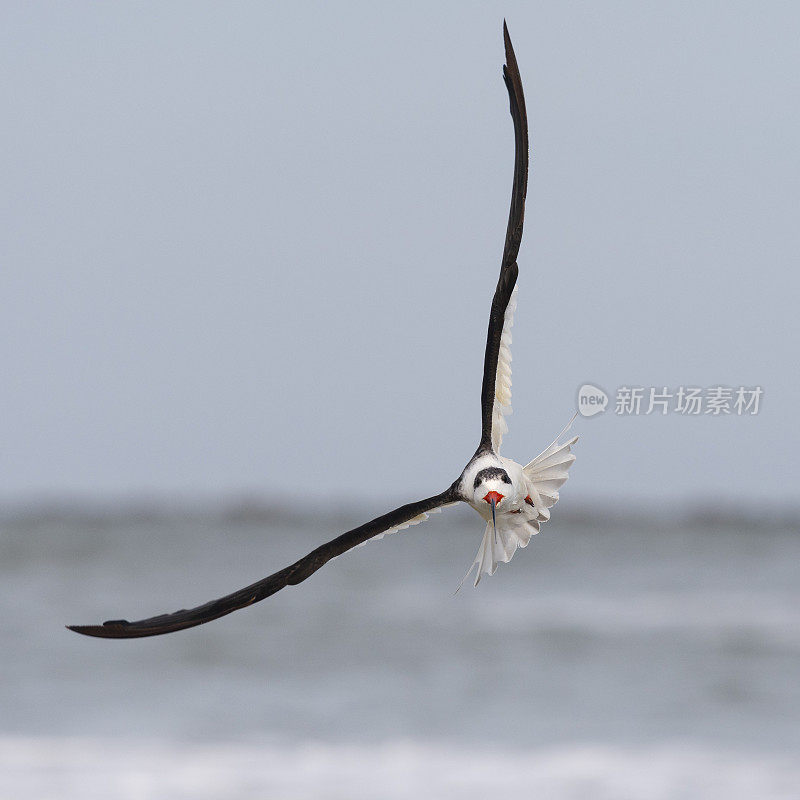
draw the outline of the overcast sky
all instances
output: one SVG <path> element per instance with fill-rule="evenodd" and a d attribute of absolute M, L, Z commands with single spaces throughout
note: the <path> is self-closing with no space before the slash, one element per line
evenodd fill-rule
<path fill-rule="evenodd" d="M 767 501 L 796 498 L 798 367 L 800 67 L 800 6 L 793 3 L 556 3 L 477 4 L 57 3 L 7 2 L 0 7 L 1 340 L 0 495 L 3 499 L 252 493 L 318 501 L 356 496 L 377 506 L 441 491 L 458 475 L 479 437 L 479 393 L 487 319 L 505 232 L 513 161 L 512 125 L 503 78 L 502 18 L 507 17 L 525 88 L 531 131 L 532 159 L 514 341 L 514 410 L 503 453 L 524 463 L 545 447 L 573 413 L 578 386 L 590 381 L 613 395 L 606 413 L 575 422 L 582 439 L 567 492 L 578 500 L 691 502 L 714 497 L 755 514 Z M 616 415 L 613 398 L 619 386 L 711 386 L 763 386 L 758 416 Z"/>

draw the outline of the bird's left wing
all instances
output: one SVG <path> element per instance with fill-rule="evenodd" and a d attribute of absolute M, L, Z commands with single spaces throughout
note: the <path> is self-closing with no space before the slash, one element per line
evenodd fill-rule
<path fill-rule="evenodd" d="M 481 445 L 499 452 L 503 434 L 508 428 L 502 415 L 510 411 L 511 391 L 511 329 L 516 302 L 517 258 L 522 238 L 528 173 L 528 127 L 522 83 L 516 59 L 507 28 L 504 22 L 504 38 L 506 58 L 503 74 L 508 92 L 515 135 L 515 160 L 511 204 L 500 273 L 491 308 L 485 355 L 481 401 L 482 411 L 482 430 Z"/>
<path fill-rule="evenodd" d="M 460 499 L 452 487 L 441 494 L 397 508 L 322 545 L 295 563 L 251 585 L 225 596 L 196 607 L 132 622 L 125 620 L 111 620 L 100 625 L 66 626 L 73 631 L 90 636 L 121 639 L 146 637 L 168 633 L 203 624 L 260 601 L 289 585 L 295 585 L 305 580 L 331 559 L 376 536 L 420 522 L 430 512 Z"/>

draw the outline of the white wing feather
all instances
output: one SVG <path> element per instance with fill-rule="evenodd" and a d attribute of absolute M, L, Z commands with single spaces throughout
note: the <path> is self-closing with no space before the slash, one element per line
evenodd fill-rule
<path fill-rule="evenodd" d="M 407 521 L 389 529 L 370 538 L 355 547 L 361 547 L 370 542 L 382 539 L 384 536 L 405 530 L 410 527 L 417 525 L 428 519 L 431 514 L 439 513 L 444 509 L 457 503 L 447 503 L 416 516 Z"/>
<path fill-rule="evenodd" d="M 503 436 L 508 430 L 508 426 L 504 416 L 512 414 L 511 401 L 511 387 L 512 383 L 511 372 L 511 350 L 513 319 L 516 308 L 518 287 L 515 286 L 505 312 L 498 359 L 495 386 L 495 395 L 492 414 L 492 445 L 495 453 L 499 454 Z"/>

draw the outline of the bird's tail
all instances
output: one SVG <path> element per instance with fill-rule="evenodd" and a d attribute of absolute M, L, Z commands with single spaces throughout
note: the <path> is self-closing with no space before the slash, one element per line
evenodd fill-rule
<path fill-rule="evenodd" d="M 530 540 L 540 529 L 540 523 L 535 517 L 535 512 L 531 514 L 522 513 L 511 515 L 505 515 L 497 520 L 496 528 L 492 523 L 488 522 L 480 547 L 473 563 L 461 582 L 460 586 L 471 572 L 477 567 L 473 585 L 477 586 L 483 574 L 492 575 L 500 562 L 506 563 L 510 561 L 517 549 L 526 547 Z"/>
<path fill-rule="evenodd" d="M 561 444 L 559 440 L 570 428 L 575 418 L 574 415 L 567 425 L 547 448 L 522 469 L 532 489 L 531 496 L 538 514 L 537 518 L 541 521 L 546 521 L 550 516 L 549 510 L 559 499 L 558 489 L 565 483 L 568 477 L 568 471 L 576 459 L 570 448 L 579 440 L 576 436 Z"/>

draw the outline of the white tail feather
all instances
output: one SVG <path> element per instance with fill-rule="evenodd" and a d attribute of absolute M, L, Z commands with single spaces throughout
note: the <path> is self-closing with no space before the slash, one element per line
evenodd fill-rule
<path fill-rule="evenodd" d="M 577 436 L 563 443 L 559 443 L 559 439 L 571 426 L 575 418 L 575 415 L 551 444 L 527 465 L 523 469 L 526 477 L 538 496 L 538 500 L 531 494 L 537 508 L 549 519 L 549 510 L 559 499 L 558 489 L 568 480 L 568 471 L 576 459 L 575 455 L 571 453 L 571 448 L 578 440 Z"/>
<path fill-rule="evenodd" d="M 532 536 L 539 532 L 540 524 L 536 519 L 527 518 L 522 514 L 507 514 L 497 518 L 497 525 L 496 530 L 491 521 L 487 523 L 483 538 L 474 561 L 462 580 L 460 586 L 471 572 L 477 567 L 474 583 L 476 587 L 484 574 L 493 575 L 499 563 L 508 563 L 518 548 L 526 548 Z"/>

